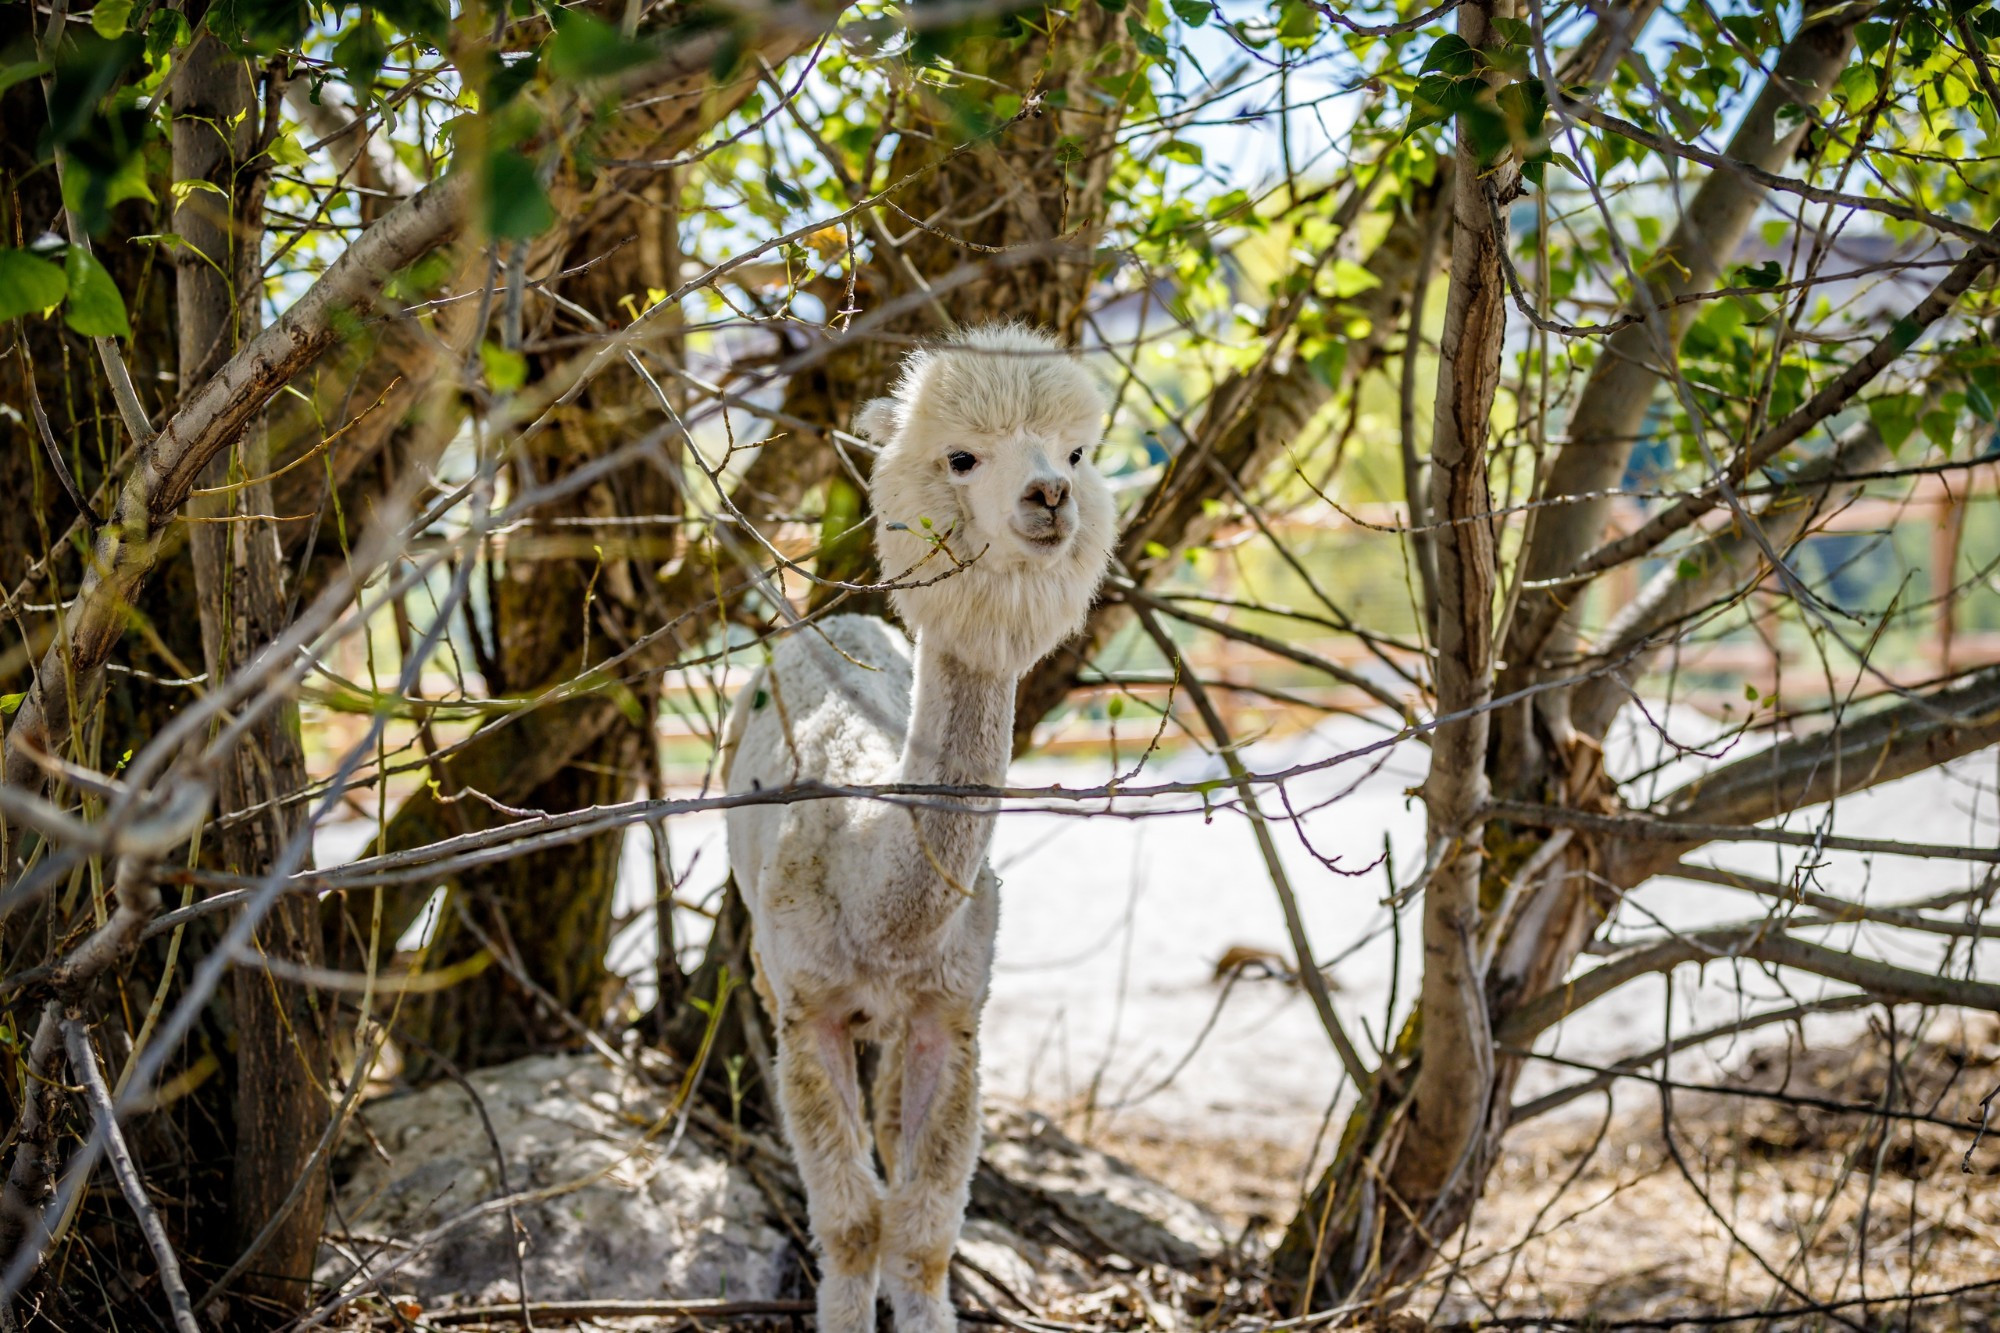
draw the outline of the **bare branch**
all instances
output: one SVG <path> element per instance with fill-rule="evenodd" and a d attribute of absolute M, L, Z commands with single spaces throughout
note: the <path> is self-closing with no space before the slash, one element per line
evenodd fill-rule
<path fill-rule="evenodd" d="M 1608 340 L 1568 421 L 1568 439 L 1552 461 L 1546 490 L 1549 495 L 1583 495 L 1607 490 L 1622 473 L 1660 376 L 1660 349 L 1677 342 L 1677 324 L 1655 315 L 1645 323 L 1626 327 Z M 1785 162 L 1806 127 L 1778 119 L 1787 105 L 1817 105 L 1847 63 L 1859 8 L 1804 25 L 1785 47 L 1728 144 L 1730 158 L 1774 168 Z M 1740 175 L 1717 171 L 1702 181 L 1667 242 L 1645 269 L 1654 290 L 1636 293 L 1627 308 L 1646 314 L 1661 302 L 1709 288 L 1733 253 L 1765 194 Z M 1564 524 L 1541 524 L 1523 560 L 1524 593 L 1503 654 L 1517 675 L 1539 655 L 1567 600 L 1534 585 L 1569 573 L 1605 524 L 1607 503 L 1598 499 L 1579 506 Z"/>
<path fill-rule="evenodd" d="M 1309 943 L 1297 900 L 1235 744 L 1201 682 L 1185 667 L 1177 647 L 1155 618 L 1151 598 L 1132 602 L 1137 619 L 1163 656 L 1178 669 L 1181 681 L 1214 740 L 1216 749 L 1237 788 L 1274 890 L 1278 897 L 1296 960 L 1296 972 L 1347 1074 L 1357 1089 L 1366 1089 L 1374 1077 L 1335 1013 L 1325 979 Z"/>
<path fill-rule="evenodd" d="M 1792 968 L 1860 987 L 1877 999 L 1933 1005 L 1954 1005 L 2000 1013 L 2000 984 L 1940 975 L 1877 961 L 1784 934 L 1777 928 L 1762 925 L 1748 929 L 1734 928 L 1689 934 L 1635 949 L 1521 1005 L 1498 1027 L 1497 1041 L 1523 1046 L 1543 1031 L 1615 989 L 1641 977 L 1670 970 L 1687 963 L 1739 959 Z"/>
<path fill-rule="evenodd" d="M 1534 827 L 1573 828 L 1631 842 L 1658 844 L 1675 850 L 1655 853 L 1637 853 L 1617 864 L 1611 879 L 1629 888 L 1658 871 L 1645 869 L 1658 859 L 1670 865 L 1689 849 L 1710 842 L 1748 842 L 1930 859 L 1950 859 L 2000 865 L 2000 848 L 1909 842 L 1731 824 L 1672 821 L 1639 815 L 1609 815 L 1520 801 L 1500 800 L 1486 804 L 1485 817 L 1506 820 Z"/>
<path fill-rule="evenodd" d="M 1650 1051 L 1621 1060 L 1593 1076 L 1513 1107 L 1510 1124 L 1514 1126 L 1567 1105 L 1582 1097 L 1603 1090 L 1625 1077 L 1651 1077 L 1639 1073 L 1681 1051 L 1704 1045 L 1708 1042 L 1777 1024 L 1798 1022 L 1809 1015 L 1849 1011 L 1869 1007 L 1881 1002 L 1871 994 L 1841 996 L 1747 1015 L 1714 1027 L 1683 1034 Z"/>
<path fill-rule="evenodd" d="M 120 1128 L 117 1115 L 83 1020 L 72 1014 L 63 1024 L 71 1067 L 80 1078 L 96 1124 L 96 1132 L 105 1139 L 107 1159 L 127 1203 L 132 1210 L 158 1266 L 161 1281 L 176 1327 L 182 1333 L 203 1333 L 195 1319 L 191 1301 L 176 1256 Z"/>

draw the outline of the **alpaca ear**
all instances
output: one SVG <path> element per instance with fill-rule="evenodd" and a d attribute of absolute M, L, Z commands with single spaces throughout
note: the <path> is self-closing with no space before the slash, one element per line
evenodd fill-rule
<path fill-rule="evenodd" d="M 854 415 L 855 432 L 879 443 L 886 443 L 901 424 L 902 404 L 893 397 L 879 397 L 864 403 Z"/>

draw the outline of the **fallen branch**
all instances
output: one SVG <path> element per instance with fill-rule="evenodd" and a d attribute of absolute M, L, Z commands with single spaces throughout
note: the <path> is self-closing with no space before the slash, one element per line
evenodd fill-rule
<path fill-rule="evenodd" d="M 201 1333 L 177 1259 L 158 1215 L 147 1196 L 144 1184 L 118 1123 L 117 1114 L 82 1019 L 72 1014 L 63 1023 L 70 1064 L 81 1081 L 99 1133 L 105 1140 L 108 1161 L 128 1206 L 132 1209 L 159 1268 L 161 1283 L 179 1333 Z"/>

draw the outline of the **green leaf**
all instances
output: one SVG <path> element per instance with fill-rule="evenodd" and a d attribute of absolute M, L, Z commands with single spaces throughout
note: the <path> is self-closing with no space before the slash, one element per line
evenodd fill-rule
<path fill-rule="evenodd" d="M 1164 144 L 1159 151 L 1160 155 L 1170 160 L 1196 166 L 1202 165 L 1205 160 L 1204 150 L 1198 145 L 1184 140 L 1174 139 Z"/>
<path fill-rule="evenodd" d="M 1948 456 L 1952 454 L 1956 439 L 1956 420 L 1952 413 L 1941 410 L 1934 410 L 1924 414 L 1921 420 L 1921 427 L 1927 439 L 1937 448 Z"/>
<path fill-rule="evenodd" d="M 501 151 L 487 156 L 486 229 L 490 236 L 500 239 L 529 239 L 547 230 L 556 220 L 555 213 L 530 159 L 517 152 Z"/>
<path fill-rule="evenodd" d="M 1776 259 L 1753 266 L 1740 264 L 1731 273 L 1731 285 L 1768 289 L 1776 288 L 1784 279 L 1783 266 Z"/>
<path fill-rule="evenodd" d="M 1476 73 L 1478 66 L 1478 53 L 1461 37 L 1455 34 L 1446 34 L 1432 44 L 1420 69 L 1419 74 L 1441 73 L 1453 77 L 1463 77 Z"/>
<path fill-rule="evenodd" d="M 1866 64 L 1857 62 L 1846 67 L 1835 82 L 1835 92 L 1843 104 L 1851 109 L 1870 103 L 1876 95 L 1878 85 L 1876 71 Z"/>
<path fill-rule="evenodd" d="M 449 8 L 443 0 L 375 0 L 374 8 L 397 29 L 431 39 L 433 45 L 442 45 L 441 39 L 448 35 L 450 20 Z"/>
<path fill-rule="evenodd" d="M 124 300 L 110 274 L 95 257 L 79 246 L 68 247 L 65 259 L 65 271 L 69 289 L 65 312 L 66 323 L 78 333 L 90 337 L 130 337 L 131 333 Z"/>
<path fill-rule="evenodd" d="M 170 186 L 170 195 L 176 207 L 182 206 L 193 193 L 200 192 L 226 197 L 226 192 L 219 186 L 209 181 L 197 178 L 189 178 L 175 181 Z"/>
<path fill-rule="evenodd" d="M 1380 278 L 1356 261 L 1344 258 L 1336 258 L 1332 270 L 1333 287 L 1336 298 L 1345 299 L 1381 285 Z"/>
<path fill-rule="evenodd" d="M 1301 49 L 1311 46 L 1317 37 L 1319 29 L 1319 15 L 1314 8 L 1303 0 L 1281 0 L 1277 34 L 1282 45 Z"/>
<path fill-rule="evenodd" d="M 524 55 L 495 59 L 490 67 L 480 105 L 488 112 L 495 112 L 509 105 L 516 96 L 534 77 L 541 67 L 539 53 L 528 53 Z"/>
<path fill-rule="evenodd" d="M 644 62 L 652 56 L 652 50 L 647 44 L 626 37 L 609 24 L 576 10 L 556 9 L 556 36 L 548 56 L 550 70 L 556 77 L 567 80 L 584 80 L 607 77 Z"/>
<path fill-rule="evenodd" d="M 96 123 L 99 102 L 116 86 L 125 69 L 144 47 L 141 38 L 129 35 L 108 42 L 88 33 L 78 33 L 62 46 L 49 95 L 49 122 L 43 140 L 45 146 L 64 146 L 83 138 L 82 148 L 122 151 L 122 144 L 111 149 L 101 143 L 105 126 Z"/>
<path fill-rule="evenodd" d="M 526 359 L 520 352 L 508 349 L 488 341 L 481 344 L 480 356 L 488 384 L 497 391 L 508 392 L 517 390 L 525 384 L 528 370 Z"/>
<path fill-rule="evenodd" d="M 1905 393 L 1879 396 L 1867 400 L 1866 405 L 1871 420 L 1892 453 L 1898 453 L 1917 428 L 1920 400 L 1916 395 Z"/>
<path fill-rule="evenodd" d="M 1137 48 L 1141 53 L 1155 60 L 1165 60 L 1170 53 L 1163 39 L 1145 26 L 1137 16 L 1128 16 L 1125 22 L 1126 29 L 1132 37 Z"/>
<path fill-rule="evenodd" d="M 375 82 L 388 55 L 388 46 L 372 14 L 364 11 L 354 26 L 333 48 L 332 59 L 346 74 L 348 84 L 364 106 L 372 99 Z"/>
<path fill-rule="evenodd" d="M 119 37 L 125 33 L 134 5 L 132 0 L 98 0 L 90 16 L 91 26 L 97 34 L 107 39 Z"/>
<path fill-rule="evenodd" d="M 25 314 L 46 311 L 59 303 L 68 289 L 68 280 L 61 268 L 24 250 L 0 248 L 0 323 Z"/>
<path fill-rule="evenodd" d="M 1500 161 L 1513 146 L 1514 138 L 1507 118 L 1482 101 L 1472 99 L 1459 111 L 1459 123 L 1482 166 L 1489 166 Z M 1479 80 L 1466 80 L 1471 84 L 1478 84 Z"/>
<path fill-rule="evenodd" d="M 1983 387 L 1976 382 L 1968 381 L 1965 391 L 1967 407 L 1978 417 L 1989 424 L 1994 422 L 1996 414 L 1994 402 Z"/>
<path fill-rule="evenodd" d="M 101 230 L 104 211 L 128 199 L 157 200 L 150 187 L 144 155 L 134 151 L 106 169 L 101 162 L 88 168 L 81 167 L 64 174 L 64 205 L 78 209 L 81 215 L 90 220 L 93 232 Z"/>
<path fill-rule="evenodd" d="M 1348 344 L 1344 341 L 1330 339 L 1319 342 L 1308 358 L 1308 368 L 1317 380 L 1328 389 L 1337 391 L 1340 387 L 1348 354 Z"/>
<path fill-rule="evenodd" d="M 788 208 L 795 209 L 802 208 L 809 203 L 808 196 L 789 182 L 785 180 L 774 170 L 767 170 L 764 182 L 767 189 L 776 200 Z"/>
<path fill-rule="evenodd" d="M 1477 78 L 1460 78 L 1433 73 L 1419 80 L 1411 96 L 1412 109 L 1411 130 L 1446 121 L 1470 104 L 1484 85 Z"/>
<path fill-rule="evenodd" d="M 16 692 L 0 695 L 0 714 L 11 715 L 16 713 L 26 697 L 26 692 Z"/>
<path fill-rule="evenodd" d="M 1190 27 L 1199 27 L 1205 24 L 1213 11 L 1212 5 L 1206 0 L 1170 0 L 1170 6 L 1178 18 Z"/>
<path fill-rule="evenodd" d="M 1504 121 L 1512 144 L 1520 148 L 1525 155 L 1540 147 L 1547 110 L 1546 97 L 1540 80 L 1531 78 L 1507 85 L 1499 90 L 1494 101 Z"/>
<path fill-rule="evenodd" d="M 270 159 L 275 165 L 292 168 L 301 168 L 307 166 L 310 160 L 294 133 L 289 130 L 283 130 L 273 138 L 268 151 Z"/>
<path fill-rule="evenodd" d="M 154 13 L 148 23 L 145 38 L 145 53 L 149 61 L 157 64 L 174 51 L 186 46 L 192 39 L 191 29 L 186 18 L 179 12 L 163 8 Z"/>
<path fill-rule="evenodd" d="M 218 0 L 208 11 L 208 27 L 220 38 L 233 46 L 246 47 L 265 55 L 300 46 L 310 23 L 310 14 L 305 0 Z"/>
<path fill-rule="evenodd" d="M 33 62 L 19 62 L 0 67 L 0 93 L 16 84 L 30 78 L 37 78 L 51 71 L 51 67 L 47 61 L 35 61 Z"/>

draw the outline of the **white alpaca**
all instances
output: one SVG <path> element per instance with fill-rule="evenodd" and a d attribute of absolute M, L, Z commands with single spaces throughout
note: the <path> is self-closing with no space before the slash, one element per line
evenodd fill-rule
<path fill-rule="evenodd" d="M 1110 493 L 1086 456 L 1102 435 L 1104 400 L 1084 370 L 1049 337 L 1014 325 L 976 329 L 908 357 L 892 396 L 863 406 L 856 425 L 883 445 L 870 486 L 883 577 L 904 582 L 890 597 L 916 645 L 875 617 L 838 616 L 788 635 L 736 702 L 725 731 L 725 781 L 731 793 L 801 782 L 998 786 L 1005 778 L 1018 677 L 1081 625 L 1106 566 L 1116 522 Z M 866 1333 L 874 1327 L 878 1271 L 884 1276 L 899 1333 L 945 1333 L 955 1327 L 946 1281 L 979 1148 L 977 1035 L 993 954 L 998 882 L 986 863 L 994 801 L 929 798 L 917 802 L 822 800 L 732 809 L 727 817 L 730 863 L 754 922 L 756 984 L 777 1028 L 777 1098 L 805 1186 L 820 1268 L 819 1333 Z M 875 1138 L 888 1184 L 873 1169 L 854 1042 L 881 1044 L 872 1094 Z"/>

